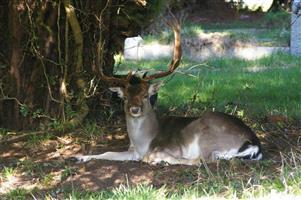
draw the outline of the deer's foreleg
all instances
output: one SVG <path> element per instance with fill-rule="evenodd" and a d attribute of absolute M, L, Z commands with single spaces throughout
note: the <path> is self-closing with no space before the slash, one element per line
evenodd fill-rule
<path fill-rule="evenodd" d="M 141 158 L 137 152 L 133 151 L 126 151 L 122 152 L 106 152 L 102 154 L 96 155 L 80 155 L 73 157 L 76 161 L 77 162 L 86 162 L 94 159 L 99 160 L 105 160 L 124 161 L 137 161 L 141 159 Z"/>

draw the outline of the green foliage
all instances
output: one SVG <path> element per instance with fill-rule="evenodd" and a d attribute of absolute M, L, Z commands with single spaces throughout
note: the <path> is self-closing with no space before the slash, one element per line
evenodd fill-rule
<path fill-rule="evenodd" d="M 48 174 L 46 174 L 41 177 L 42 180 L 41 181 L 42 185 L 48 187 L 52 184 L 52 182 L 54 179 L 54 175 L 50 173 Z"/>
<path fill-rule="evenodd" d="M 67 119 L 71 119 L 76 115 L 76 111 L 73 110 L 71 105 L 70 104 L 66 104 L 65 108 L 65 112 Z"/>
<path fill-rule="evenodd" d="M 18 163 L 18 167 L 24 171 L 27 175 L 32 176 L 37 173 L 38 174 L 42 174 L 40 173 L 44 170 L 42 170 L 42 165 L 39 163 L 34 162 L 31 160 L 27 158 L 22 160 Z"/>
<path fill-rule="evenodd" d="M 23 104 L 23 105 L 20 106 L 20 112 L 23 117 L 27 117 L 30 112 L 30 108 L 27 106 Z"/>
<path fill-rule="evenodd" d="M 26 199 L 27 191 L 25 189 L 19 188 L 17 189 L 15 189 L 9 192 L 8 196 L 7 194 L 7 199 L 14 200 L 26 200 L 27 198 Z"/>
<path fill-rule="evenodd" d="M 75 174 L 76 169 L 69 166 L 65 166 L 62 172 L 61 179 L 63 180 L 72 175 Z"/>
<path fill-rule="evenodd" d="M 5 128 L 0 128 L 0 140 L 6 137 L 7 136 L 8 130 L 4 129 Z"/>
<path fill-rule="evenodd" d="M 52 121 L 45 126 L 55 130 L 60 131 L 64 130 L 64 123 L 61 121 L 56 119 Z"/>
<path fill-rule="evenodd" d="M 269 12 L 264 15 L 263 21 L 261 21 L 261 27 L 274 28 L 290 28 L 290 21 L 291 13 L 281 10 L 279 11 L 273 11 Z"/>
<path fill-rule="evenodd" d="M 41 144 L 41 143 L 50 139 L 51 139 L 52 135 L 48 133 L 43 133 L 45 134 L 40 135 L 42 134 L 37 134 L 39 135 L 35 134 L 30 136 L 29 137 L 27 141 L 27 145 L 31 146 L 35 146 Z"/>
<path fill-rule="evenodd" d="M 98 136 L 103 133 L 103 131 L 101 127 L 99 127 L 95 121 L 91 122 L 90 121 L 86 122 L 82 128 L 83 128 L 83 130 L 84 134 L 90 138 L 91 139 L 92 139 Z"/>
<path fill-rule="evenodd" d="M 39 109 L 35 110 L 32 114 L 33 119 L 37 119 L 38 118 L 42 115 L 43 115 L 43 110 L 42 109 Z"/>
<path fill-rule="evenodd" d="M 3 178 L 8 179 L 13 176 L 14 176 L 16 172 L 16 168 L 12 167 L 4 167 L 1 171 L 1 175 Z"/>
<path fill-rule="evenodd" d="M 43 117 L 45 117 L 50 119 L 52 118 L 48 116 L 48 115 L 43 112 L 43 109 L 39 108 L 35 109 L 35 110 L 29 107 L 25 104 L 21 104 L 23 105 L 20 105 L 20 112 L 23 117 L 32 117 L 33 119 L 37 119 Z"/>

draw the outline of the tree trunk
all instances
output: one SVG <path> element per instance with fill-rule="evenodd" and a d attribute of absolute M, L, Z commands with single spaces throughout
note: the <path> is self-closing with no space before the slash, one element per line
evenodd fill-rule
<path fill-rule="evenodd" d="M 301 0 L 295 0 L 292 4 L 292 12 L 293 10 L 291 17 L 291 33 L 290 50 L 292 55 L 301 56 L 301 16 L 300 18 L 301 12 L 301 8 L 300 10 L 301 4 Z"/>
<path fill-rule="evenodd" d="M 76 74 L 75 78 L 76 86 L 78 90 L 77 100 L 76 102 L 78 109 L 76 115 L 65 125 L 69 128 L 70 126 L 71 128 L 76 127 L 82 122 L 88 113 L 89 111 L 84 92 L 86 85 L 85 81 L 83 77 L 83 37 L 80 25 L 77 19 L 74 8 L 70 1 L 71 0 L 65 0 L 63 1 L 68 21 L 72 30 L 75 42 L 75 49 L 76 63 L 75 70 Z"/>
<path fill-rule="evenodd" d="M 20 99 L 21 83 L 20 71 L 19 66 L 20 68 L 22 54 L 21 51 L 22 50 L 21 46 L 21 42 L 22 34 L 20 25 L 19 20 L 19 15 L 18 6 L 22 2 L 18 0 L 11 0 L 13 1 L 9 1 L 9 23 L 10 27 L 9 28 L 11 37 L 11 41 L 10 42 L 11 46 L 10 51 L 11 49 L 10 64 L 11 87 L 14 90 L 10 92 L 11 96 L 17 99 Z M 18 129 L 20 128 L 19 111 L 20 110 L 19 105 L 17 101 L 15 101 L 14 104 L 12 111 L 12 122 L 11 124 L 13 129 Z"/>
<path fill-rule="evenodd" d="M 0 0 L 0 108 L 0 127 L 16 129 L 38 128 L 40 124 L 43 128 L 75 128 L 86 118 L 87 114 L 95 120 L 104 120 L 106 116 L 101 112 L 109 105 L 110 97 L 103 91 L 106 86 L 101 84 L 95 79 L 101 65 L 106 75 L 113 75 L 114 63 L 114 55 L 122 51 L 124 38 L 137 35 L 143 26 L 149 24 L 153 18 L 158 12 L 163 1 L 147 1 L 141 0 L 127 1 L 103 0 L 99 1 L 89 0 L 57 0 L 39 1 L 17 0 Z"/>

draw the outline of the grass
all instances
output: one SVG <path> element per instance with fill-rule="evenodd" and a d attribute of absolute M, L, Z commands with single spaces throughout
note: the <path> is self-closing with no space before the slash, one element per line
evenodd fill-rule
<path fill-rule="evenodd" d="M 156 189 L 151 186 L 139 185 L 141 186 L 130 188 L 132 187 L 125 186 L 121 186 L 118 188 L 113 189 L 112 191 L 108 191 L 96 193 L 91 192 L 89 193 L 82 192 L 76 191 L 72 191 L 70 195 L 66 195 L 70 200 L 85 199 L 122 199 L 133 200 L 162 199 L 166 199 L 166 192 L 164 188 Z"/>
<path fill-rule="evenodd" d="M 265 14 L 258 20 L 250 20 L 246 21 L 238 20 L 234 20 L 230 22 L 217 23 L 199 24 L 185 22 L 185 26 L 182 27 L 182 38 L 195 38 L 202 34 L 219 33 L 224 35 L 234 41 L 239 41 L 242 43 L 250 43 L 255 44 L 259 46 L 288 46 L 290 29 L 290 13 L 283 11 L 279 11 L 275 12 L 269 12 Z M 167 44 L 173 42 L 173 35 L 172 31 L 166 28 L 155 34 L 151 35 L 143 35 L 144 41 L 146 43 L 158 42 L 163 44 Z"/>
<path fill-rule="evenodd" d="M 27 144 L 30 146 L 35 146 L 40 144 L 43 143 L 43 142 L 48 140 L 52 137 L 51 134 L 47 133 L 46 133 L 42 135 L 33 135 L 28 138 Z"/>
<path fill-rule="evenodd" d="M 271 28 L 247 29 L 239 29 L 235 28 L 231 29 L 209 29 L 204 32 L 207 33 L 213 33 L 217 32 L 226 35 L 232 40 L 236 41 L 240 41 L 242 43 L 248 43 L 259 46 L 288 46 L 289 38 L 290 31 L 287 29 L 276 27 L 275 28 Z"/>
<path fill-rule="evenodd" d="M 290 13 L 286 11 L 282 10 L 277 10 L 279 11 L 270 11 L 266 13 L 263 13 L 262 16 L 255 20 L 240 20 L 240 19 L 223 22 L 211 23 L 206 24 L 203 26 L 207 29 L 216 29 L 217 27 L 223 29 L 244 28 L 268 28 L 272 29 L 281 27 L 282 28 L 289 28 L 290 17 Z"/>
<path fill-rule="evenodd" d="M 126 186 L 122 185 L 119 187 L 111 190 L 96 192 L 87 192 L 76 190 L 72 190 L 65 193 L 65 198 L 74 200 L 81 199 L 127 199 L 131 200 L 142 199 L 160 199 L 164 200 L 170 199 L 174 200 L 187 199 L 220 199 L 253 199 L 257 198 L 270 199 L 277 199 L 281 197 L 294 198 L 301 195 L 301 169 L 300 165 L 296 163 L 292 163 L 287 159 L 282 160 L 284 164 L 277 168 L 272 172 L 269 170 L 274 163 L 270 161 L 266 160 L 260 163 L 246 163 L 236 160 L 230 162 L 222 161 L 219 164 L 216 170 L 210 172 L 209 175 L 202 166 L 196 171 L 204 176 L 189 186 L 177 186 L 172 189 L 165 186 L 157 188 L 147 185 L 139 185 L 135 187 L 128 185 Z M 243 165 L 244 171 L 239 170 Z M 300 160 L 297 160 L 299 164 Z"/>
<path fill-rule="evenodd" d="M 290 33 L 288 29 L 280 28 L 261 28 L 257 29 L 249 28 L 243 28 L 221 29 L 223 28 L 213 29 L 214 28 L 209 29 L 198 25 L 190 25 L 183 27 L 182 34 L 182 38 L 197 38 L 201 35 L 212 34 L 217 33 L 224 36 L 224 38 L 229 38 L 233 41 L 239 41 L 240 43 L 244 43 L 251 44 L 259 46 L 288 46 L 289 39 Z M 143 36 L 145 44 L 151 43 L 155 41 L 161 44 L 170 44 L 173 40 L 173 33 L 169 30 L 163 30 L 160 34 L 156 35 L 149 35 Z"/>
<path fill-rule="evenodd" d="M 68 177 L 74 174 L 75 174 L 75 169 L 69 166 L 65 166 L 62 172 L 62 179 L 66 179 Z"/>
<path fill-rule="evenodd" d="M 92 122 L 88 121 L 89 122 L 86 122 L 82 128 L 83 132 L 88 138 L 92 139 L 97 137 L 102 134 L 103 131 L 101 127 L 98 126 L 96 122 Z"/>
<path fill-rule="evenodd" d="M 180 112 L 190 109 L 189 111 L 193 113 L 193 109 L 197 110 L 215 110 L 231 112 L 235 109 L 237 111 L 244 111 L 250 116 L 257 118 L 263 117 L 270 114 L 279 114 L 293 118 L 301 118 L 301 85 L 298 83 L 301 76 L 301 61 L 297 58 L 284 53 L 279 53 L 257 60 L 249 61 L 233 58 L 226 58 L 212 59 L 202 63 L 193 62 L 184 60 L 176 75 L 166 78 L 164 87 L 160 91 L 159 105 L 164 109 L 175 108 Z M 158 61 L 124 62 L 118 67 L 124 71 L 138 69 L 143 70 L 157 69 L 165 70 L 169 60 L 160 60 Z"/>
<path fill-rule="evenodd" d="M 8 196 L 3 199 L 6 200 L 4 199 L 14 200 L 26 200 L 27 198 L 26 196 L 28 192 L 24 189 L 17 189 L 10 191 L 8 195 L 6 195 Z"/>
<path fill-rule="evenodd" d="M 16 169 L 12 167 L 4 167 L 1 172 L 1 177 L 4 179 L 8 179 L 13 176 L 15 175 L 16 171 Z"/>

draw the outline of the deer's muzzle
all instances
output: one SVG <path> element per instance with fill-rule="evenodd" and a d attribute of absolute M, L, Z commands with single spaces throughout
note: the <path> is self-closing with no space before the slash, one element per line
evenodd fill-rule
<path fill-rule="evenodd" d="M 130 114 L 134 117 L 138 117 L 141 116 L 142 112 L 141 111 L 141 107 L 133 106 L 135 107 L 130 107 L 129 112 L 130 110 Z"/>

